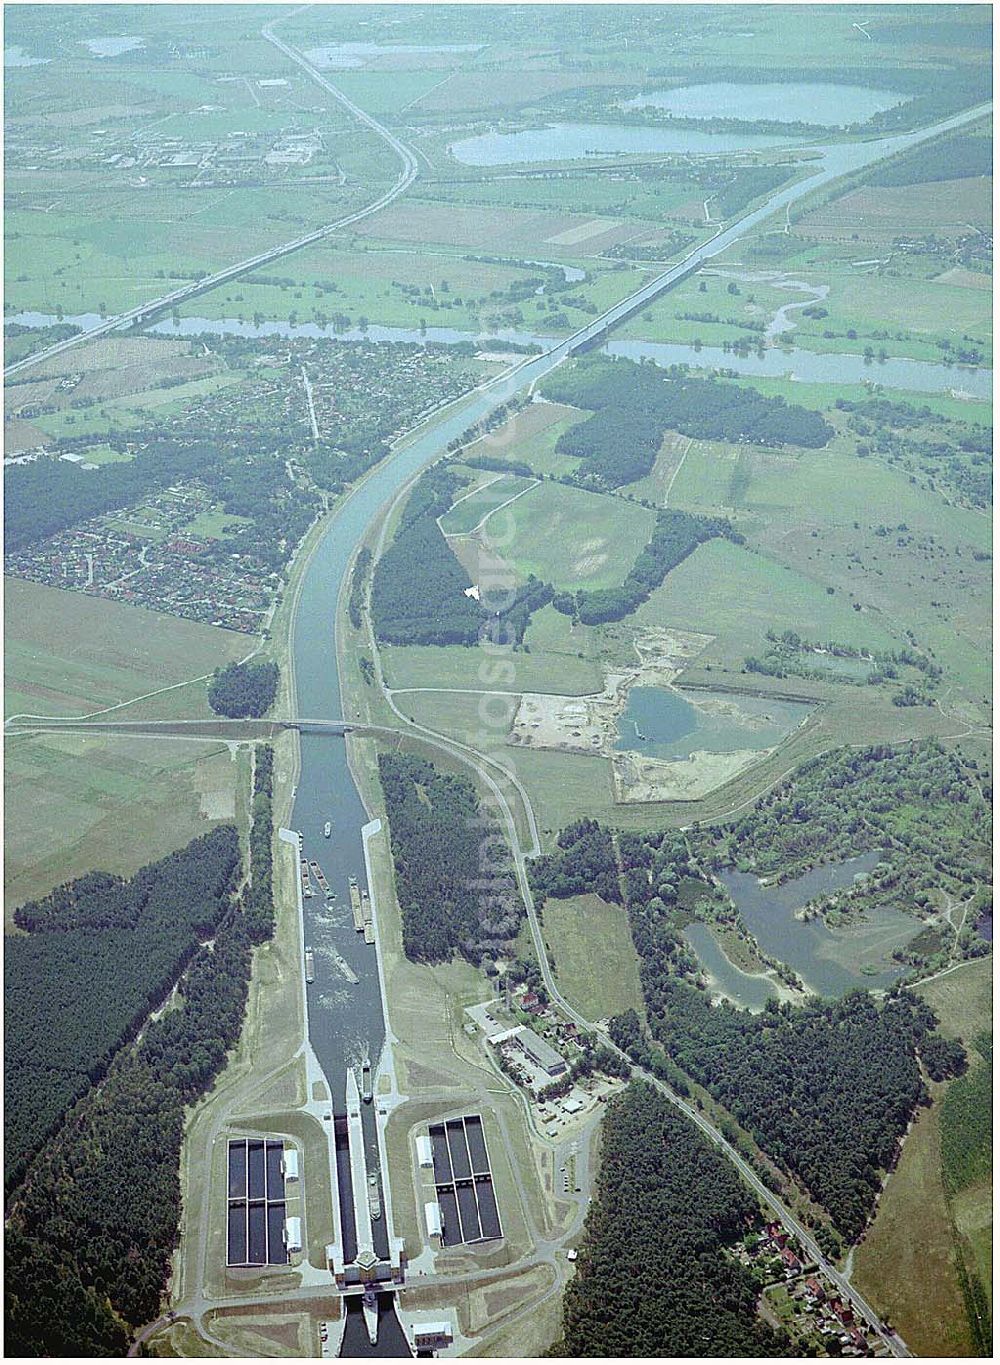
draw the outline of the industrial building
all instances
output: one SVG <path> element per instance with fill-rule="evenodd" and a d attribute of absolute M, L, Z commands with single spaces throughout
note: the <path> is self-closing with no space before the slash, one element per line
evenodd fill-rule
<path fill-rule="evenodd" d="M 298 1150 L 294 1148 L 286 1147 L 283 1154 L 282 1161 L 282 1168 L 285 1180 L 289 1182 L 298 1180 L 299 1176 Z"/>
<path fill-rule="evenodd" d="M 291 1254 L 302 1251 L 301 1217 L 293 1216 L 285 1219 L 285 1243 L 287 1252 Z"/>
<path fill-rule="evenodd" d="M 432 1208 L 437 1210 L 435 1222 L 440 1228 L 441 1246 L 448 1246 L 482 1242 L 500 1238 L 502 1233 L 482 1119 L 478 1113 L 430 1125 L 429 1134 L 432 1146 L 436 1204 L 425 1204 L 425 1216 L 430 1234 Z"/>
<path fill-rule="evenodd" d="M 433 1166 L 433 1148 L 429 1135 L 419 1135 L 416 1139 L 416 1145 L 418 1165 L 422 1168 L 429 1168 Z"/>

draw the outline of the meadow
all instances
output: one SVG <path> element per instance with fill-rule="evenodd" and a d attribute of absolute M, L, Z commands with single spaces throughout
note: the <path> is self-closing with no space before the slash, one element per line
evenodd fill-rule
<path fill-rule="evenodd" d="M 655 513 L 627 501 L 553 482 L 543 482 L 519 499 L 513 508 L 502 548 L 503 555 L 523 578 L 532 573 L 538 578 L 563 589 L 614 587 L 622 584 L 639 551 L 650 539 L 655 521 Z"/>
<path fill-rule="evenodd" d="M 626 912 L 622 906 L 609 904 L 596 895 L 589 894 L 561 899 L 549 898 L 541 908 L 544 938 L 555 959 L 555 970 L 560 990 L 588 1020 L 596 1021 L 631 1008 L 642 1014 L 644 1009 L 638 960 L 631 937 Z"/>

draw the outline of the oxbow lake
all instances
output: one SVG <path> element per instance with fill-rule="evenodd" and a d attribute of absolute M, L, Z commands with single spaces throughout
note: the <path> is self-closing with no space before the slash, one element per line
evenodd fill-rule
<path fill-rule="evenodd" d="M 614 339 L 602 348 L 608 353 L 636 359 L 647 358 L 664 367 L 681 364 L 702 369 L 729 369 L 740 375 L 782 378 L 800 382 L 859 385 L 869 381 L 883 387 L 919 393 L 956 394 L 982 400 L 992 399 L 992 369 L 947 366 L 930 362 L 897 358 L 870 362 L 855 354 L 815 353 L 798 348 L 769 350 L 740 355 L 715 347 Z M 176 323 L 168 317 L 144 329 L 155 335 L 183 337 L 202 335 L 228 335 L 248 338 L 275 337 L 418 344 L 423 343 L 455 344 L 469 342 L 503 342 L 533 346 L 546 351 L 557 339 L 511 329 L 479 334 L 454 328 L 429 326 L 424 329 L 371 325 L 364 331 L 303 322 L 292 326 L 286 321 L 266 320 L 259 325 L 237 318 L 215 319 L 182 316 Z M 4 322 L 29 327 L 48 327 L 60 321 L 55 315 L 26 311 L 6 316 Z M 100 323 L 100 314 L 66 315 L 61 321 L 86 329 Z"/>
<path fill-rule="evenodd" d="M 789 136 L 732 132 L 718 133 L 689 129 L 671 129 L 667 127 L 634 127 L 630 125 L 560 123 L 511 133 L 490 132 L 459 140 L 449 146 L 449 152 L 460 163 L 472 166 L 491 166 L 581 159 L 590 156 L 672 153 L 697 155 L 767 148 L 791 144 L 797 140 Z"/>
<path fill-rule="evenodd" d="M 641 93 L 620 106 L 629 110 L 654 109 L 679 117 L 700 119 L 721 118 L 811 123 L 828 127 L 840 127 L 867 121 L 876 114 L 905 102 L 909 96 L 899 92 L 856 85 L 821 82 L 795 83 L 737 83 L 719 82 Z"/>

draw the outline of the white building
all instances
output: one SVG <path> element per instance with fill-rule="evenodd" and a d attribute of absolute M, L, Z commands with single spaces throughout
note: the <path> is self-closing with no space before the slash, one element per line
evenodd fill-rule
<path fill-rule="evenodd" d="M 429 1135 L 419 1135 L 416 1139 L 416 1147 L 419 1167 L 428 1168 L 433 1167 L 433 1148 L 431 1139 Z"/>
<path fill-rule="evenodd" d="M 453 1339 L 453 1332 L 449 1322 L 413 1323 L 413 1344 L 415 1349 L 431 1349 L 450 1344 Z"/>
<path fill-rule="evenodd" d="M 287 1252 L 291 1253 L 302 1252 L 301 1217 L 293 1216 L 285 1219 L 285 1241 Z"/>
<path fill-rule="evenodd" d="M 437 1201 L 426 1201 L 424 1207 L 426 1224 L 429 1237 L 441 1237 L 443 1231 L 440 1207 Z"/>
<path fill-rule="evenodd" d="M 298 1151 L 294 1148 L 285 1148 L 282 1157 L 282 1171 L 284 1176 L 287 1181 L 294 1181 L 299 1179 L 299 1170 Z"/>

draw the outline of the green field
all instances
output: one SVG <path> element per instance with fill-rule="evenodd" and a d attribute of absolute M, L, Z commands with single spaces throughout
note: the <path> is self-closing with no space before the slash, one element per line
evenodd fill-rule
<path fill-rule="evenodd" d="M 856 613 L 842 594 L 829 595 L 822 585 L 767 557 L 719 538 L 702 545 L 670 574 L 664 583 L 634 615 L 639 624 L 677 627 L 719 636 L 705 657 L 736 662 L 762 645 L 767 628 L 795 630 L 807 638 L 842 641 L 859 647 L 892 648 L 894 637 L 886 627 L 865 613 Z"/>
<path fill-rule="evenodd" d="M 108 707 L 210 673 L 216 666 L 247 656 L 254 644 L 244 635 L 127 605 L 9 578 L 5 582 L 5 716 L 22 712 L 50 715 L 74 715 Z M 192 719 L 211 716 L 203 683 L 168 695 L 186 698 L 185 714 Z"/>
<path fill-rule="evenodd" d="M 656 520 L 653 511 L 619 499 L 552 482 L 544 482 L 513 504 L 511 520 L 513 533 L 503 548 L 504 556 L 524 578 L 530 573 L 542 580 L 568 590 L 606 588 L 622 584 L 637 555 L 650 538 Z"/>
<path fill-rule="evenodd" d="M 461 497 L 439 521 L 442 531 L 449 536 L 463 535 L 473 532 L 496 510 L 533 486 L 533 481 L 521 475 L 488 475 L 488 481 L 470 494 Z M 516 512 L 512 511 L 507 514 L 516 516 Z"/>
<path fill-rule="evenodd" d="M 555 970 L 561 991 L 588 1020 L 595 1021 L 632 1008 L 643 1014 L 643 999 L 637 958 L 623 907 L 607 903 L 597 896 L 588 894 L 564 899 L 548 899 L 542 908 L 545 939 L 555 958 Z"/>

